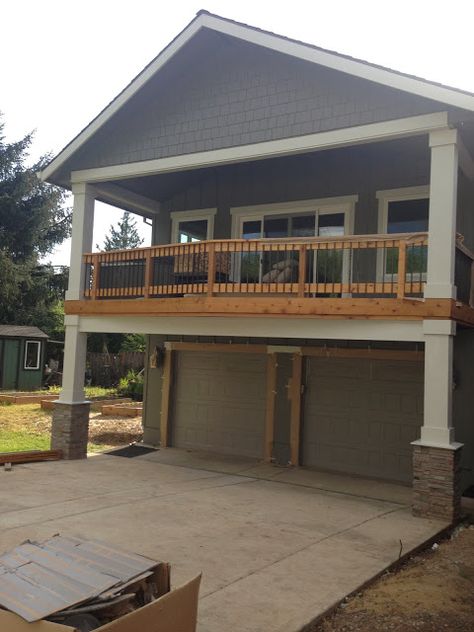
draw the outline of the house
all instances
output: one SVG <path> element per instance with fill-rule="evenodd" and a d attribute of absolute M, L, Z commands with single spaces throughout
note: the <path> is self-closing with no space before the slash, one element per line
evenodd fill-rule
<path fill-rule="evenodd" d="M 45 344 L 48 337 L 43 331 L 36 327 L 30 326 L 0 325 L 0 390 L 33 390 L 41 388 L 43 375 Z"/>
<path fill-rule="evenodd" d="M 89 406 L 82 391 L 88 332 L 134 332 L 148 335 L 143 440 L 148 443 L 246 456 L 286 465 L 310 467 L 413 485 L 413 509 L 416 514 L 454 519 L 459 515 L 461 491 L 474 483 L 472 262 L 474 257 L 474 95 L 270 33 L 202 11 L 41 173 L 43 179 L 71 190 L 74 196 L 71 265 L 65 308 L 66 337 L 63 388 L 55 411 L 51 443 L 69 458 L 85 457 Z M 152 247 L 92 254 L 92 233 L 95 199 L 148 217 L 153 223 Z"/>

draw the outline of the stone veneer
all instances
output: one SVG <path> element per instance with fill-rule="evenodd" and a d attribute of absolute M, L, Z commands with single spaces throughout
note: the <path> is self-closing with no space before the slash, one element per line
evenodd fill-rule
<path fill-rule="evenodd" d="M 52 421 L 51 448 L 62 451 L 64 459 L 77 459 L 86 458 L 87 452 L 90 402 L 85 403 L 69 404 L 59 402 L 55 402 Z"/>
<path fill-rule="evenodd" d="M 453 522 L 459 519 L 461 511 L 461 487 L 460 466 L 461 448 L 454 449 L 438 448 L 420 445 L 414 445 L 413 478 L 413 512 L 414 516 L 443 519 Z"/>

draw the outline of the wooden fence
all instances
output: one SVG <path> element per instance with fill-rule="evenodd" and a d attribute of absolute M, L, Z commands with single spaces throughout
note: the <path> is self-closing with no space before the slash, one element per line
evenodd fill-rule
<path fill-rule="evenodd" d="M 120 378 L 125 376 L 129 370 L 140 371 L 144 368 L 145 356 L 145 352 L 123 352 L 116 354 L 87 352 L 87 379 L 93 385 L 108 387 L 115 386 L 118 382 Z"/>

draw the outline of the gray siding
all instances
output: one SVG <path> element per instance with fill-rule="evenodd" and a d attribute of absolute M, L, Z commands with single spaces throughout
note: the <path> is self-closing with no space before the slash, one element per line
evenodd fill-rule
<path fill-rule="evenodd" d="M 145 374 L 144 397 L 143 420 L 144 442 L 154 445 L 158 445 L 160 441 L 160 419 L 162 392 L 162 383 L 163 367 L 150 368 L 149 357 L 156 347 L 162 347 L 164 342 L 164 336 L 152 335 L 147 336 L 147 349 L 145 367 Z"/>
<path fill-rule="evenodd" d="M 441 104 L 319 66 L 208 31 L 203 31 L 184 47 L 181 52 L 96 134 L 64 169 L 63 173 L 74 169 L 99 167 L 235 146 L 366 124 L 447 109 Z"/>
<path fill-rule="evenodd" d="M 474 183 L 470 180 L 460 170 L 458 180 L 457 219 L 457 232 L 463 235 L 465 245 L 470 249 L 474 251 Z"/>
<path fill-rule="evenodd" d="M 230 207 L 358 194 L 359 198 L 355 214 L 355 234 L 370 234 L 378 232 L 378 202 L 376 198 L 377 190 L 429 184 L 429 149 L 426 137 L 409 139 L 327 151 L 304 155 L 236 165 L 210 171 L 204 170 L 199 179 L 187 185 L 187 176 L 183 174 L 182 186 L 175 182 L 176 193 L 162 203 L 163 212 L 218 207 L 214 236 L 222 239 L 231 237 Z M 164 243 L 157 230 L 156 243 Z"/>
<path fill-rule="evenodd" d="M 453 392 L 453 401 L 455 437 L 456 441 L 463 443 L 461 464 L 462 468 L 462 491 L 474 484 L 474 361 L 474 330 L 468 329 L 459 329 L 454 339 L 454 376 L 455 388 Z"/>

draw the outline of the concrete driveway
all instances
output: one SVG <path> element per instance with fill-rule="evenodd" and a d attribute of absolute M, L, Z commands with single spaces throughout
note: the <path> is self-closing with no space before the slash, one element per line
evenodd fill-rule
<path fill-rule="evenodd" d="M 446 526 L 443 522 L 413 518 L 409 511 L 410 490 L 400 486 L 303 470 L 286 470 L 241 459 L 213 457 L 198 453 L 169 449 L 132 459 L 103 455 L 80 461 L 44 463 L 15 466 L 12 472 L 0 471 L 0 550 L 5 550 L 26 539 L 42 538 L 58 533 L 101 539 L 151 557 L 171 562 L 173 584 L 179 584 L 203 571 L 198 632 L 221 632 L 225 630 L 252 632 L 295 632 L 398 559 L 401 540 L 404 554 L 426 541 Z"/>

